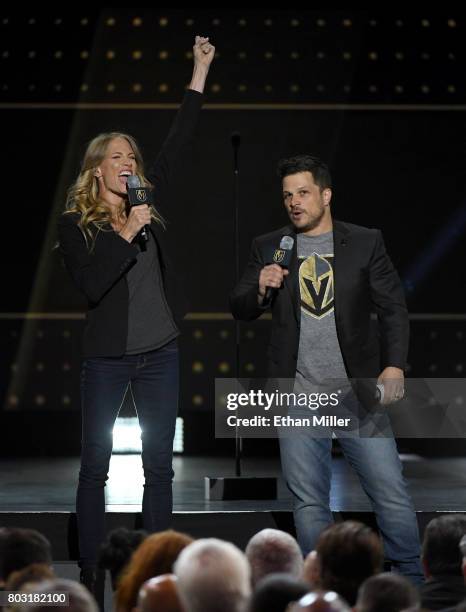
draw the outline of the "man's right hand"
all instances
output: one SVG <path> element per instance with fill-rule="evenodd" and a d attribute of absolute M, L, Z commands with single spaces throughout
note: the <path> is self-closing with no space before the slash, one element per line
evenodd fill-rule
<path fill-rule="evenodd" d="M 267 287 L 276 288 L 280 288 L 283 282 L 284 277 L 289 274 L 289 270 L 282 268 L 276 264 L 266 265 L 261 271 L 259 278 L 259 283 L 258 298 L 259 304 L 262 304 L 266 291 Z"/>
<path fill-rule="evenodd" d="M 131 242 L 139 232 L 145 225 L 150 225 L 151 221 L 150 210 L 146 204 L 131 207 L 129 215 L 127 220 L 121 231 L 119 233 L 120 236 L 129 242 Z"/>

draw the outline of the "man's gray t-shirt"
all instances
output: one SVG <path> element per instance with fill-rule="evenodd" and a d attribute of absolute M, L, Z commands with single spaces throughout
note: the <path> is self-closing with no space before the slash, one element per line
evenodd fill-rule
<path fill-rule="evenodd" d="M 137 256 L 137 262 L 126 274 L 129 296 L 128 329 L 126 354 L 135 354 L 145 352 L 159 348 L 180 334 L 174 321 L 165 297 L 160 267 L 157 247 L 151 232 L 148 232 L 149 238 L 146 251 L 140 251 Z"/>
<path fill-rule="evenodd" d="M 337 335 L 334 311 L 334 279 L 333 262 L 334 258 L 333 239 L 333 231 L 315 236 L 297 235 L 297 249 L 299 268 L 299 277 L 301 321 L 300 336 L 295 386 L 299 392 L 309 390 L 309 384 L 318 386 L 322 390 L 331 390 L 333 386 L 331 380 L 347 381 L 347 376 Z"/>

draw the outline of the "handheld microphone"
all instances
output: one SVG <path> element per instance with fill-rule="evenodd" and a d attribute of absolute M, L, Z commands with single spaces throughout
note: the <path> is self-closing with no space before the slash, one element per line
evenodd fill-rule
<path fill-rule="evenodd" d="M 375 400 L 381 403 L 382 403 L 384 398 L 384 385 L 381 383 L 380 383 L 376 385 Z"/>
<path fill-rule="evenodd" d="M 287 235 L 281 238 L 280 244 L 279 248 L 274 251 L 271 263 L 277 264 L 284 269 L 288 269 L 291 260 L 294 243 L 294 238 Z M 267 304 L 270 303 L 277 293 L 279 289 L 267 286 L 263 304 Z"/>
<path fill-rule="evenodd" d="M 149 188 L 141 186 L 141 181 L 137 175 L 129 175 L 127 181 L 127 191 L 129 203 L 131 207 L 146 204 L 149 206 L 153 203 L 153 190 Z M 148 229 L 147 225 L 140 230 L 139 235 L 144 242 L 149 241 Z"/>

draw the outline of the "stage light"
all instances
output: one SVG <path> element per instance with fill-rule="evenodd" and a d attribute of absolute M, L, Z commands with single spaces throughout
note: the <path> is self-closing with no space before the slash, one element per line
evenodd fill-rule
<path fill-rule="evenodd" d="M 192 364 L 192 369 L 193 373 L 198 374 L 202 373 L 204 370 L 204 366 L 202 362 L 197 361 Z"/>
<path fill-rule="evenodd" d="M 141 431 L 137 417 L 122 417 L 117 419 L 113 431 L 113 453 L 124 454 L 141 453 L 142 448 L 141 437 Z M 184 450 L 184 432 L 183 428 L 184 424 L 183 418 L 177 416 L 176 423 L 175 434 L 173 448 L 174 453 L 182 453 Z"/>

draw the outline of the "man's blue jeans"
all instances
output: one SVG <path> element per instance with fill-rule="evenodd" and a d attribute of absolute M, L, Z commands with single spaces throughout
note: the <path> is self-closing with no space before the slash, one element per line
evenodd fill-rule
<path fill-rule="evenodd" d="M 112 447 L 112 431 L 125 393 L 130 383 L 142 432 L 142 458 L 145 481 L 142 507 L 144 528 L 150 532 L 164 530 L 170 526 L 172 509 L 172 454 L 178 404 L 179 370 L 178 346 L 176 339 L 159 349 L 145 353 L 114 358 L 91 358 L 83 361 L 81 377 L 82 423 L 82 451 L 76 505 L 78 525 L 81 568 L 95 566 L 100 545 L 105 537 L 105 502 L 104 487 L 107 479 Z"/>
<path fill-rule="evenodd" d="M 420 546 L 418 527 L 415 513 L 405 482 L 395 440 L 391 438 L 360 438 L 355 436 L 338 438 L 343 451 L 351 466 L 356 470 L 363 488 L 371 501 L 383 539 L 385 555 L 392 563 L 394 570 L 416 582 L 423 582 L 423 576 L 419 558 Z M 297 432 L 289 437 L 280 437 L 280 445 L 282 468 L 287 485 L 293 496 L 293 511 L 298 540 L 304 554 L 314 549 L 321 531 L 333 522 L 330 505 L 332 437 L 314 437 L 310 434 Z"/>

